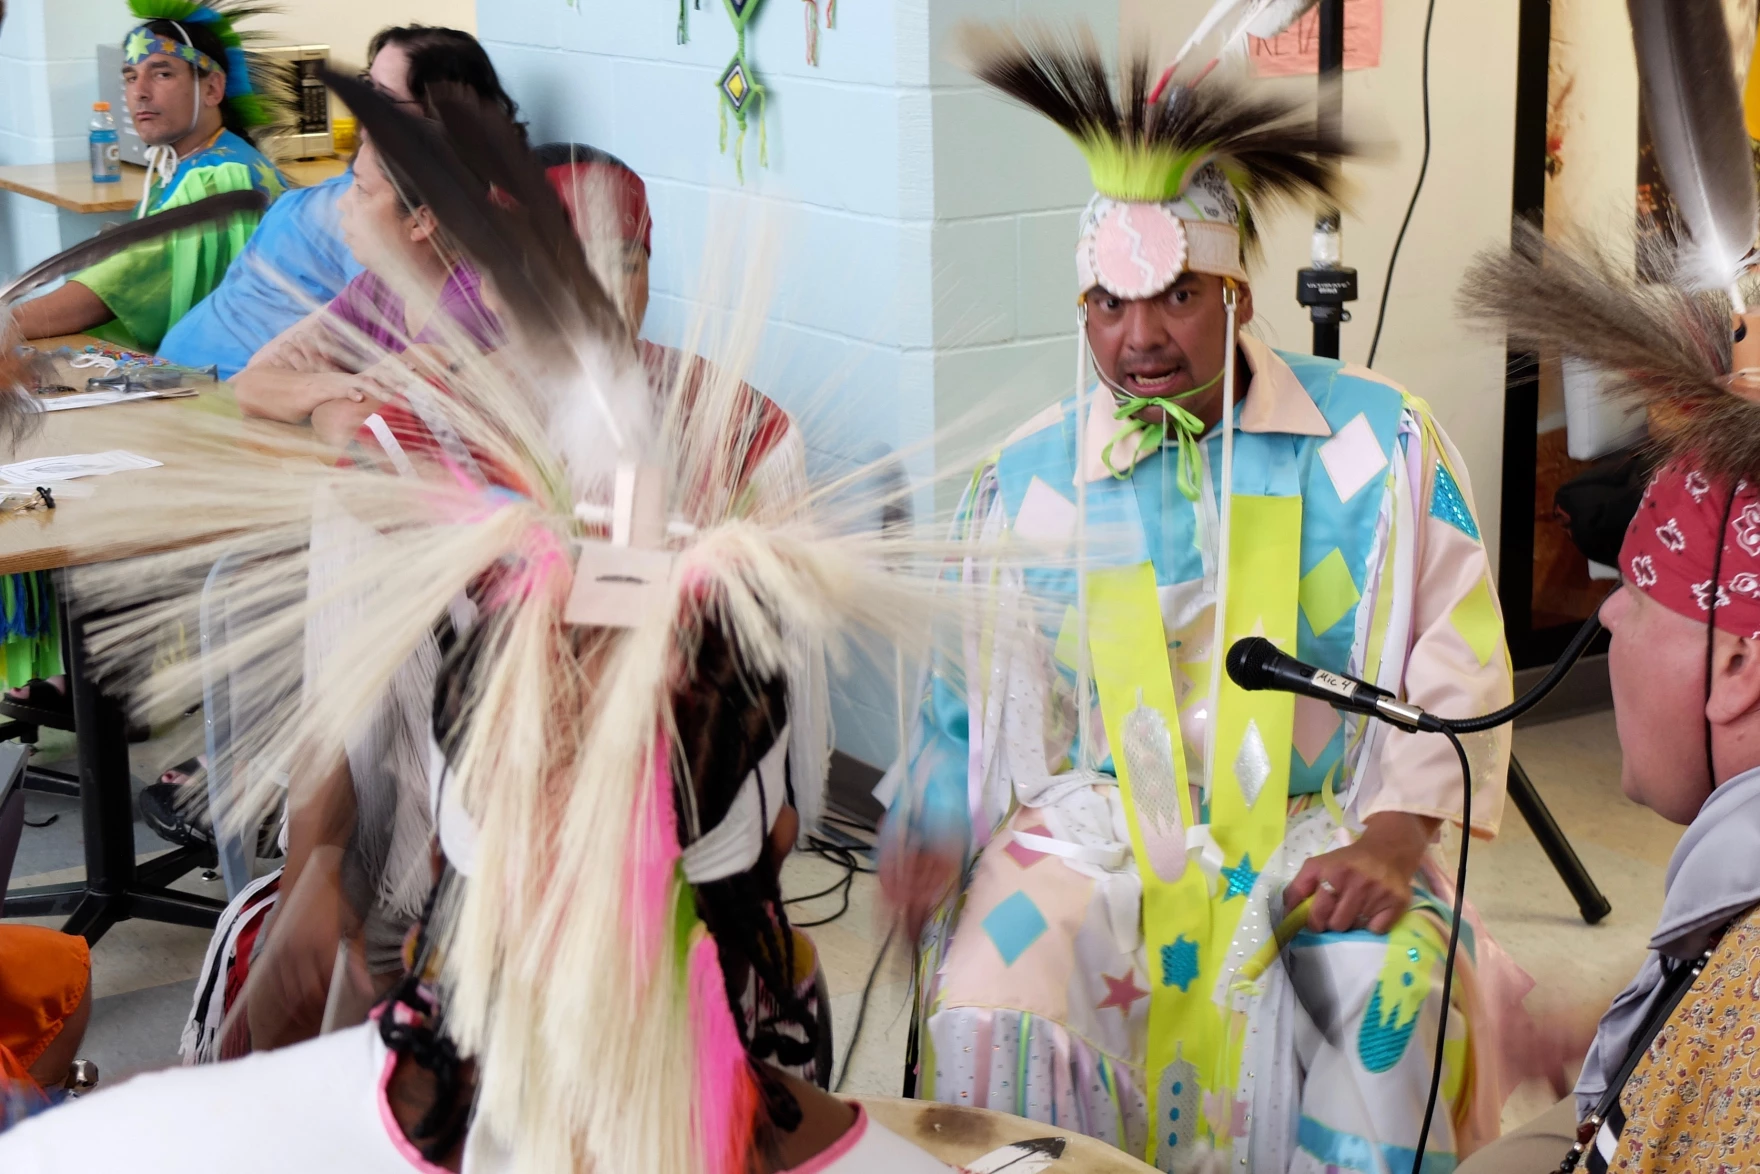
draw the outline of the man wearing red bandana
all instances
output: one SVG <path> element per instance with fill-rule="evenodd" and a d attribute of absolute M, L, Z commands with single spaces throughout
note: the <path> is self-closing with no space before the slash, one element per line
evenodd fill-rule
<path fill-rule="evenodd" d="M 1760 568 L 1760 487 L 1748 480 L 1713 477 L 1691 456 L 1662 468 L 1646 491 L 1620 552 L 1622 584 L 1601 607 L 1601 621 L 1610 631 L 1609 670 L 1623 761 L 1621 786 L 1627 797 L 1688 828 L 1669 863 L 1663 907 L 1644 967 L 1602 1017 L 1573 1097 L 1463 1166 L 1463 1174 L 1550 1169 L 1581 1138 L 1581 1169 L 1630 1171 L 1751 1169 L 1760 1159 L 1760 1113 L 1756 1113 L 1749 1042 L 1760 1029 L 1760 917 Z"/>

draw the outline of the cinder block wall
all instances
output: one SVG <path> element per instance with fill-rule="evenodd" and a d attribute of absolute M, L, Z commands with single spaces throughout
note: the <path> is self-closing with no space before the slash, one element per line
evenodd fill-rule
<path fill-rule="evenodd" d="M 648 337 L 678 344 L 696 312 L 705 242 L 717 220 L 766 233 L 774 244 L 767 330 L 751 378 L 804 424 L 814 467 L 832 469 L 891 449 L 918 479 L 971 455 L 968 446 L 935 445 L 935 435 L 999 387 L 1027 415 L 1066 389 L 1073 372 L 1073 249 L 1076 215 L 1088 192 L 1079 156 L 1057 130 L 985 94 L 946 59 L 948 34 L 958 20 L 1081 16 L 1109 41 L 1117 28 L 1117 0 L 840 0 L 837 29 L 822 31 L 818 67 L 806 64 L 800 0 L 769 0 L 748 34 L 747 55 L 767 89 L 768 169 L 757 166 L 756 125 L 747 137 L 745 183 L 739 184 L 731 155 L 719 154 L 717 80 L 735 52 L 735 33 L 720 3 L 689 10 L 690 41 L 676 43 L 677 8 L 669 3 L 566 5 L 563 0 L 478 0 L 478 30 L 540 140 L 587 142 L 622 157 L 647 181 L 656 224 Z M 895 708 L 889 667 L 860 664 L 839 682 L 834 697 L 840 750 L 883 767 L 895 754 Z M 919 512 L 950 508 L 949 493 L 918 495 Z"/>
<path fill-rule="evenodd" d="M 131 23 L 125 5 L 115 0 L 10 0 L 0 35 L 0 78 L 4 78 L 4 96 L 0 103 L 0 164 L 30 164 L 87 159 L 87 136 L 91 103 L 99 99 L 94 48 L 101 39 L 121 39 Z M 125 216 L 80 216 L 12 193 L 0 193 L 0 273 L 13 274 L 95 233 L 102 224 Z"/>

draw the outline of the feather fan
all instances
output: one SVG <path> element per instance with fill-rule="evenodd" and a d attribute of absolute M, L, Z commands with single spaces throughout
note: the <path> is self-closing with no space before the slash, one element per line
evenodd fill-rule
<path fill-rule="evenodd" d="M 1516 221 L 1510 250 L 1482 253 L 1467 270 L 1458 302 L 1463 316 L 1502 327 L 1512 347 L 1579 359 L 1604 374 L 1609 393 L 1650 408 L 1652 438 L 1676 452 L 1696 452 L 1708 471 L 1736 479 L 1760 474 L 1760 405 L 1729 391 L 1731 356 L 1729 301 L 1721 290 L 1695 290 L 1665 279 L 1677 273 L 1678 259 L 1658 232 L 1640 232 L 1638 265 L 1605 246 L 1581 238 L 1557 245 L 1526 221 Z M 1659 275 L 1661 281 L 1640 281 L 1639 272 Z"/>
<path fill-rule="evenodd" d="M 436 96 L 452 129 L 441 134 L 434 124 L 408 117 L 365 82 L 327 73 L 324 80 L 356 113 L 367 136 L 412 195 L 429 206 L 459 249 L 479 268 L 505 309 L 505 326 L 516 339 L 534 389 L 543 387 L 542 427 L 558 429 L 558 436 L 594 438 L 566 462 L 577 495 L 600 493 L 618 459 L 637 462 L 648 459 L 656 422 L 646 380 L 617 304 L 590 270 L 560 201 L 513 123 L 498 110 L 466 101 L 462 93 Z M 601 430 L 610 436 L 611 446 L 596 443 Z"/>
<path fill-rule="evenodd" d="M 1338 163 L 1353 151 L 1336 133 L 1316 125 L 1311 103 L 1278 96 L 1250 96 L 1226 79 L 1210 76 L 1190 86 L 1173 86 L 1160 99 L 1151 101 L 1151 73 L 1146 49 L 1135 50 L 1120 64 L 1121 86 L 1117 95 L 1092 32 L 1084 27 L 1060 31 L 1044 26 L 1002 27 L 966 24 L 959 29 L 957 42 L 963 65 L 983 81 L 1049 118 L 1074 139 L 1088 161 L 1096 189 L 1102 194 L 1123 201 L 1158 202 L 1177 198 L 1205 164 L 1215 164 L 1244 201 L 1243 232 L 1251 240 L 1256 218 L 1279 201 L 1317 196 L 1336 205 L 1341 197 Z"/>
<path fill-rule="evenodd" d="M 377 366 L 399 403 L 454 441 L 406 452 L 403 475 L 366 461 L 336 466 L 321 445 L 201 411 L 142 412 L 135 448 L 150 454 L 162 429 L 192 458 L 155 471 L 154 493 L 114 497 L 80 534 L 75 559 L 152 549 L 169 552 L 81 569 L 70 582 L 78 607 L 106 617 L 91 628 L 95 663 L 145 716 L 177 715 L 200 697 L 204 676 L 249 671 L 273 706 L 209 768 L 230 794 L 228 827 L 251 828 L 280 798 L 295 806 L 337 765 L 406 666 L 465 597 L 479 609 L 460 723 L 442 732 L 454 794 L 478 830 L 472 873 L 444 885 L 431 918 L 447 1032 L 478 1067 L 473 1124 L 509 1153 L 514 1173 L 731 1174 L 741 1097 L 710 1069 L 726 1059 L 726 1023 L 707 975 L 714 959 L 673 928 L 674 908 L 630 881 L 671 810 L 660 770 L 677 689 L 705 624 L 718 625 L 754 674 L 810 681 L 822 647 L 839 666 L 858 650 L 887 657 L 894 640 L 920 652 L 938 619 L 953 627 L 978 600 L 951 593 L 942 569 L 971 548 L 896 527 L 883 535 L 854 525 L 848 487 L 870 471 L 812 486 L 780 478 L 757 508 L 736 447 L 750 440 L 751 395 L 737 368 L 651 387 L 633 366 L 630 334 L 598 278 L 555 235 L 556 219 L 500 114 L 443 101 L 441 136 L 341 78 L 371 142 L 486 280 L 509 319 L 505 344 L 490 355 L 437 316 L 444 355 L 383 356 Z M 674 517 L 673 569 L 646 618 L 631 629 L 572 628 L 563 618 L 579 544 L 601 532 L 576 509 L 610 505 L 605 470 L 634 457 L 662 468 Z M 154 665 L 152 636 L 178 625 L 192 631 L 215 602 L 250 621 L 191 662 Z M 307 626 L 330 616 L 332 654 L 306 664 Z M 341 551 L 326 545 L 339 517 L 358 538 Z M 444 144 L 478 132 L 491 137 L 456 152 Z M 677 909 L 690 912 L 689 890 L 672 877 Z M 731 356 L 751 356 L 755 341 L 731 339 Z M 895 504 L 908 503 L 918 486 L 899 485 Z"/>
<path fill-rule="evenodd" d="M 1760 223 L 1752 148 L 1746 133 L 1723 0 L 1628 0 L 1643 100 L 1656 157 L 1692 243 L 1680 255 L 1678 278 L 1697 289 L 1734 290 L 1751 257 Z"/>
<path fill-rule="evenodd" d="M 138 220 L 107 229 L 91 239 L 75 245 L 30 268 L 0 288 L 0 307 L 6 306 L 38 288 L 134 246 L 177 231 L 222 221 L 241 214 L 260 213 L 267 208 L 267 197 L 255 189 L 218 194 Z"/>

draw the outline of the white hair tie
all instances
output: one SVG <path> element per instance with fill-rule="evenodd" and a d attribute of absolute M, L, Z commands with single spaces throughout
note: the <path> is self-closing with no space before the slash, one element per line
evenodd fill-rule
<path fill-rule="evenodd" d="M 747 776 L 722 821 L 683 850 L 682 863 L 685 879 L 694 886 L 720 880 L 748 871 L 760 859 L 763 846 L 783 805 L 787 803 L 786 767 L 788 732 L 786 724 L 757 768 Z"/>
<path fill-rule="evenodd" d="M 682 851 L 681 862 L 685 879 L 694 886 L 720 880 L 748 871 L 760 860 L 763 846 L 783 806 L 788 802 L 786 761 L 789 738 L 786 724 L 765 756 L 744 781 L 722 821 Z M 467 877 L 473 874 L 480 832 L 450 786 L 451 772 L 439 743 L 430 735 L 429 745 L 432 812 L 442 850 L 456 872 Z"/>

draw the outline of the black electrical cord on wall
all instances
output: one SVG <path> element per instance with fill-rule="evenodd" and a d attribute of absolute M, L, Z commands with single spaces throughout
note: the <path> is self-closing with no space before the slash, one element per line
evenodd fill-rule
<path fill-rule="evenodd" d="M 1430 46 L 1436 0 L 1428 0 L 1422 45 L 1422 71 L 1421 76 L 1423 135 L 1423 147 L 1419 172 L 1402 223 L 1391 251 L 1380 299 L 1375 328 L 1365 365 L 1373 367 L 1384 325 L 1396 263 L 1425 181 L 1431 153 L 1432 141 L 1430 89 Z"/>

